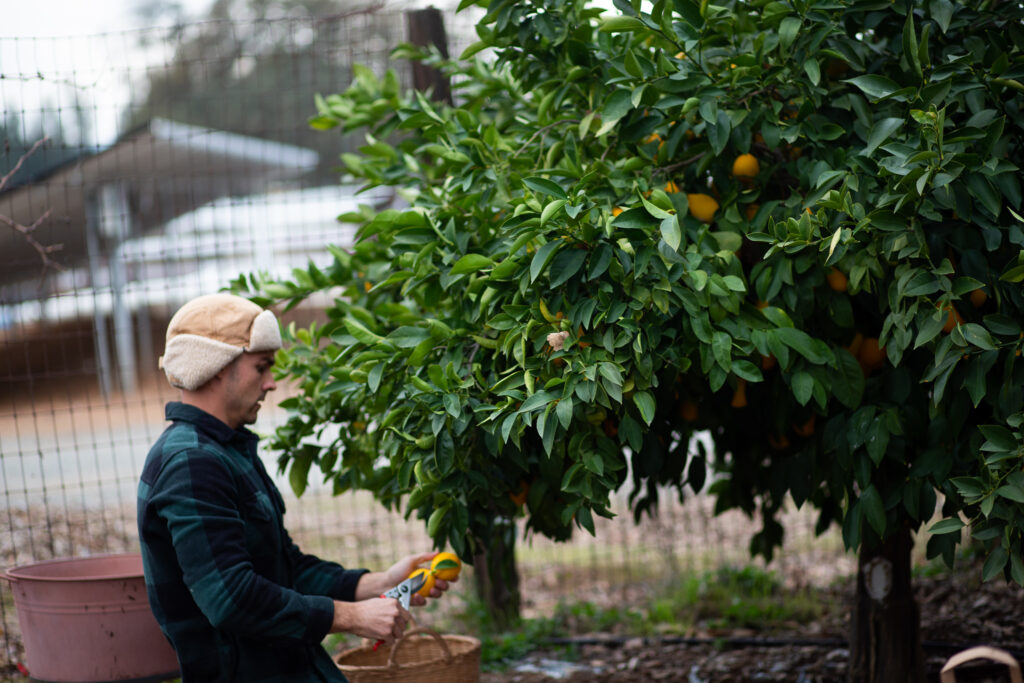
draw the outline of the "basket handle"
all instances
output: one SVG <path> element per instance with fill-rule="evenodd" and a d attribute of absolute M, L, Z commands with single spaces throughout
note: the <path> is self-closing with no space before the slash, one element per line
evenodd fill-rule
<path fill-rule="evenodd" d="M 983 658 L 995 661 L 1006 665 L 1010 672 L 1011 683 L 1024 683 L 1019 663 L 1006 651 L 987 646 L 977 646 L 963 651 L 952 656 L 941 669 L 940 683 L 955 683 L 955 674 L 953 670 L 958 666 L 969 661 Z"/>
<path fill-rule="evenodd" d="M 431 636 L 436 641 L 440 644 L 444 655 L 445 663 L 450 664 L 453 658 L 447 644 L 440 634 L 432 629 L 425 627 L 417 627 L 408 631 L 399 639 L 395 643 L 392 647 L 389 655 L 387 667 L 392 668 L 397 668 L 396 655 L 402 643 L 411 635 L 424 634 Z M 1019 680 L 1013 683 L 1021 683 Z"/>

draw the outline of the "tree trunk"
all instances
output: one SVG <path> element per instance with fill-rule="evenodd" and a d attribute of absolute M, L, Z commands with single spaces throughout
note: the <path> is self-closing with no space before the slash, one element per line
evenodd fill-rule
<path fill-rule="evenodd" d="M 851 623 L 849 680 L 853 683 L 921 683 L 925 681 L 923 656 L 921 647 L 919 614 L 911 583 L 911 561 L 912 538 L 909 529 L 904 527 L 876 548 L 868 549 L 862 546 L 859 554 L 855 602 Z"/>
<path fill-rule="evenodd" d="M 477 595 L 487 608 L 497 630 L 507 630 L 519 620 L 521 600 L 519 578 L 515 560 L 515 549 L 516 529 L 515 524 L 510 521 L 503 524 L 498 522 L 490 539 L 485 539 L 483 549 L 474 555 L 474 572 Z"/>
<path fill-rule="evenodd" d="M 414 45 L 426 47 L 432 45 L 437 47 L 442 57 L 448 59 L 448 48 L 442 13 L 436 8 L 430 7 L 425 9 L 411 10 L 406 13 L 406 21 L 409 42 Z M 422 92 L 432 89 L 432 100 L 452 104 L 450 81 L 442 72 L 415 60 L 412 64 L 413 88 Z"/>

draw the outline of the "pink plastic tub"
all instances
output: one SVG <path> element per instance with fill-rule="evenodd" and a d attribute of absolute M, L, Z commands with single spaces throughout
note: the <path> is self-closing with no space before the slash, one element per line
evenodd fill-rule
<path fill-rule="evenodd" d="M 52 560 L 8 569 L 1 577 L 11 582 L 30 678 L 45 683 L 95 683 L 113 681 L 161 681 L 178 677 L 177 659 L 151 612 L 146 593 L 141 556 L 136 553 Z"/>

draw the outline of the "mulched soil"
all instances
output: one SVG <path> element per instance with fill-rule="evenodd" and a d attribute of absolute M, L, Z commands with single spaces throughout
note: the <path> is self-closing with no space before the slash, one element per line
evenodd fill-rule
<path fill-rule="evenodd" d="M 512 663 L 506 671 L 483 673 L 481 683 L 611 682 L 682 681 L 688 683 L 720 683 L 744 681 L 838 682 L 846 680 L 848 652 L 845 640 L 849 621 L 843 607 L 817 621 L 771 633 L 745 632 L 698 634 L 691 638 L 653 640 L 596 634 L 571 634 L 568 639 L 580 643 L 571 662 L 565 662 L 564 650 L 537 651 L 525 661 Z M 915 590 L 921 611 L 922 633 L 929 681 L 939 681 L 939 670 L 951 655 L 973 645 L 986 644 L 1008 650 L 1020 660 L 1024 654 L 1024 588 L 999 582 L 980 583 L 975 572 L 954 577 L 916 579 Z M 984 662 L 978 665 L 958 668 L 958 681 L 1010 681 L 1005 669 Z M 827 589 L 822 598 L 831 604 L 849 606 L 852 590 Z"/>

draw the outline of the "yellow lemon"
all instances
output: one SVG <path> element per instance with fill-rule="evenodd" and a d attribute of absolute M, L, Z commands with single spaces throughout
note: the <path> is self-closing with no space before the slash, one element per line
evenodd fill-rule
<path fill-rule="evenodd" d="M 421 575 L 425 575 L 425 582 L 421 588 L 416 593 L 424 597 L 429 597 L 430 592 L 434 585 L 435 581 L 435 576 L 427 568 L 418 568 L 411 572 L 408 578 L 412 578 Z"/>
<path fill-rule="evenodd" d="M 690 213 L 699 220 L 706 223 L 710 223 L 719 207 L 718 202 L 712 197 L 706 194 L 700 193 L 694 194 L 687 194 Z"/>
<path fill-rule="evenodd" d="M 453 553 L 447 552 L 443 552 L 435 556 L 431 564 L 431 572 L 434 577 L 448 581 L 452 580 L 458 577 L 461 570 L 461 560 Z"/>
<path fill-rule="evenodd" d="M 758 159 L 753 154 L 745 153 L 738 156 L 734 161 L 732 168 L 732 175 L 736 177 L 744 178 L 754 178 L 760 173 L 760 167 Z"/>

